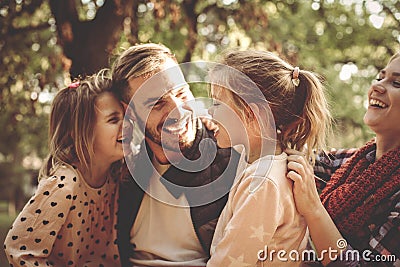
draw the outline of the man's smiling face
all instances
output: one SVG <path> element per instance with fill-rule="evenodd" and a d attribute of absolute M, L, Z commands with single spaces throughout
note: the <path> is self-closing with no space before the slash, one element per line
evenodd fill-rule
<path fill-rule="evenodd" d="M 160 69 L 158 73 L 149 77 L 139 77 L 129 79 L 130 94 L 132 98 L 129 105 L 134 109 L 137 120 L 145 131 L 145 136 L 147 141 L 155 156 L 160 162 L 165 164 L 169 162 L 165 155 L 167 153 L 168 158 L 174 158 L 174 154 L 181 155 L 180 151 L 191 147 L 193 143 L 196 133 L 196 124 L 194 118 L 194 113 L 188 102 L 195 100 L 179 66 L 173 59 L 167 59 Z"/>

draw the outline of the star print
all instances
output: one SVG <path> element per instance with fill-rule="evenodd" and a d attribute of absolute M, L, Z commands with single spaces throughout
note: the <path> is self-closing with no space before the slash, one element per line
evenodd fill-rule
<path fill-rule="evenodd" d="M 268 235 L 268 233 L 266 232 L 264 232 L 264 227 L 265 226 L 261 225 L 257 228 L 253 227 L 251 227 L 251 229 L 253 232 L 253 234 L 249 237 L 252 238 L 256 238 L 261 242 L 263 242 L 264 238 L 264 236 Z"/>
<path fill-rule="evenodd" d="M 225 227 L 224 234 L 225 234 L 229 233 L 231 230 L 235 229 L 235 228 L 232 223 L 227 223 L 229 224 Z"/>
<path fill-rule="evenodd" d="M 251 265 L 244 262 L 244 254 L 241 255 L 237 258 L 236 259 L 233 257 L 229 256 L 229 260 L 231 261 L 228 267 L 244 267 L 251 266 Z"/>

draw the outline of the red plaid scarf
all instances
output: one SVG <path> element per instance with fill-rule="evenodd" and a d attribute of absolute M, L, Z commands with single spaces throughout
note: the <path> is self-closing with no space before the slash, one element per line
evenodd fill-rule
<path fill-rule="evenodd" d="M 380 202 L 389 198 L 400 188 L 400 147 L 386 153 L 378 160 L 372 163 L 367 159 L 366 155 L 377 148 L 373 139 L 360 149 L 340 168 L 332 175 L 331 179 L 321 194 L 321 198 L 322 202 L 341 233 L 350 241 L 357 243 L 365 234 L 365 227 L 371 223 L 372 216 L 376 207 Z"/>

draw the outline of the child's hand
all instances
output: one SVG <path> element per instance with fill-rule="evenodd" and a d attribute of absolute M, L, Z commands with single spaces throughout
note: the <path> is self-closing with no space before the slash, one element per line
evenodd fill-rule
<path fill-rule="evenodd" d="M 210 118 L 205 117 L 201 117 L 201 120 L 205 127 L 209 130 L 214 132 L 214 135 L 218 132 L 219 128 L 217 124 L 213 122 Z"/>

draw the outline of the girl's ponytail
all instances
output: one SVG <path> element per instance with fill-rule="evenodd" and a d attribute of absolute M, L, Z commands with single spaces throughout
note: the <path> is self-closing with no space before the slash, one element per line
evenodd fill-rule
<path fill-rule="evenodd" d="M 299 150 L 303 150 L 303 148 L 307 148 L 306 154 L 314 160 L 312 149 L 317 148 L 324 148 L 326 137 L 330 131 L 330 127 L 332 119 L 330 113 L 324 91 L 325 89 L 321 81 L 321 77 L 309 71 L 299 70 L 298 81 L 299 81 L 297 86 L 293 81 L 293 76 L 291 77 L 295 92 L 293 100 L 293 113 L 299 116 L 298 123 L 294 123 L 292 128 L 287 134 L 286 132 L 291 148 Z"/>

